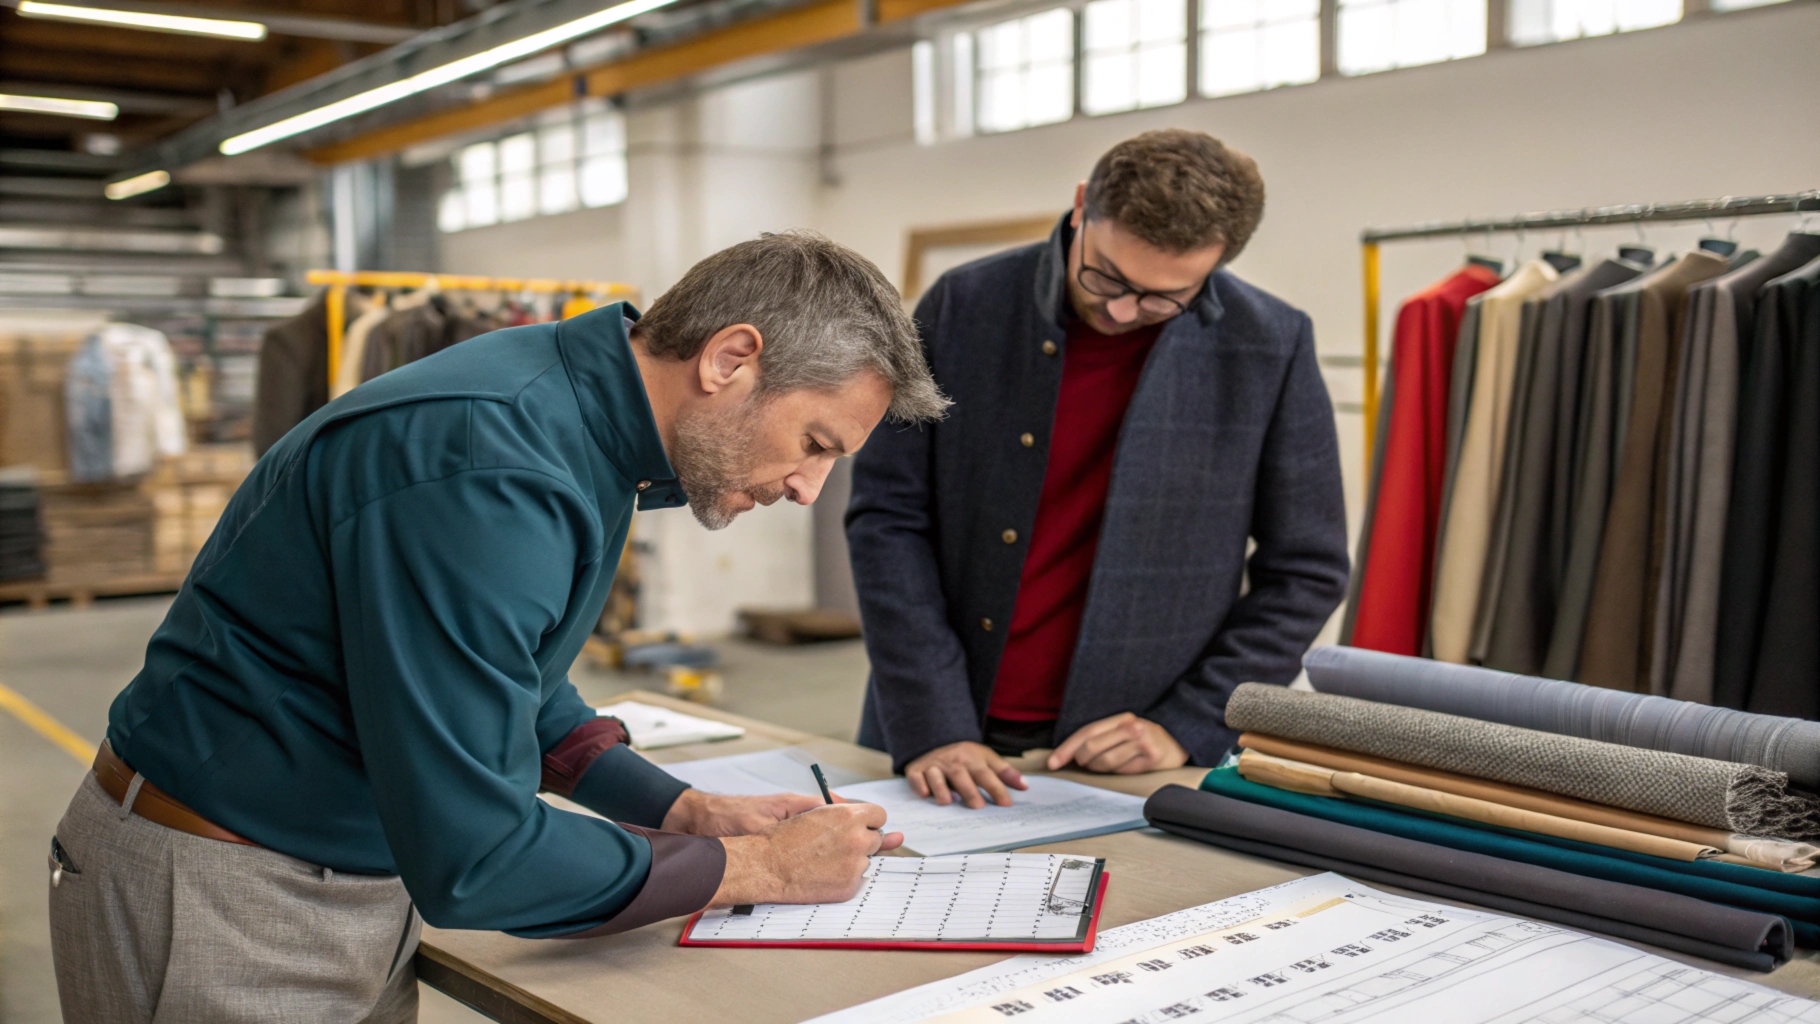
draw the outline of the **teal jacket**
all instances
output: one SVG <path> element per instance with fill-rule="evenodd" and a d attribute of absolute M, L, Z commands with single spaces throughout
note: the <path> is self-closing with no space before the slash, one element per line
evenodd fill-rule
<path fill-rule="evenodd" d="M 367 383 L 304 420 L 266 454 L 234 497 L 148 648 L 144 668 L 111 706 L 108 740 L 128 765 L 211 821 L 271 849 L 342 872 L 399 875 L 428 923 L 548 936 L 631 926 L 704 906 L 718 884 L 725 857 L 718 841 L 651 832 L 685 786 L 609 736 L 565 676 L 602 611 L 634 509 L 685 504 L 662 445 L 627 336 L 634 309 L 616 304 L 561 323 L 519 327 L 483 335 Z M 557 788 L 622 825 L 554 809 L 535 797 L 540 787 Z"/>

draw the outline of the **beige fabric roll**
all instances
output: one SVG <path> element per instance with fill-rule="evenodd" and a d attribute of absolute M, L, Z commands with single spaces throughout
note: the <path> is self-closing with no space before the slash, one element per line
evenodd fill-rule
<path fill-rule="evenodd" d="M 1337 771 L 1278 758 L 1249 749 L 1239 758 L 1240 775 L 1261 784 L 1317 793 L 1322 774 L 1333 791 L 1346 795 L 1487 824 L 1688 862 L 1720 854 L 1717 848 L 1507 806 L 1488 801 L 1345 771 Z M 1278 780 L 1293 782 L 1294 786 L 1278 785 Z"/>
<path fill-rule="evenodd" d="M 1289 740 L 1245 732 L 1238 741 L 1240 746 L 1263 753 L 1342 771 L 1356 772 L 1439 791 L 1490 801 L 1516 808 L 1727 850 L 1729 832 L 1510 785 Z"/>

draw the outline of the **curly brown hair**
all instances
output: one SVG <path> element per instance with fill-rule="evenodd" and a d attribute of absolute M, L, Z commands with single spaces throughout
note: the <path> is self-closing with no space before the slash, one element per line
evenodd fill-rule
<path fill-rule="evenodd" d="M 1222 263 L 1231 262 L 1243 249 L 1262 218 L 1266 195 L 1263 180 L 1254 159 L 1205 133 L 1179 128 L 1149 131 L 1119 143 L 1098 160 L 1086 185 L 1085 210 L 1087 218 L 1110 218 L 1153 246 L 1178 254 L 1223 243 Z"/>

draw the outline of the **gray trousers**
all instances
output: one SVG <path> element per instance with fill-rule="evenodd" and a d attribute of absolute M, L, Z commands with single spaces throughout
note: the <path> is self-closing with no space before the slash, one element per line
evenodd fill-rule
<path fill-rule="evenodd" d="M 417 990 L 412 961 L 422 924 L 399 878 L 339 874 L 266 849 L 191 836 L 126 812 L 108 797 L 91 774 L 78 790 L 58 828 L 57 839 L 74 871 L 66 869 L 50 891 L 51 942 L 65 1024 L 315 1024 L 407 1024 L 417 1019 Z"/>

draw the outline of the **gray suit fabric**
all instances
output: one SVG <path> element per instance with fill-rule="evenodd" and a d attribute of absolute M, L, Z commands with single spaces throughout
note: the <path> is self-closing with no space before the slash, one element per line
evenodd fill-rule
<path fill-rule="evenodd" d="M 1705 252 L 1691 252 L 1644 280 L 1636 293 L 1637 313 L 1628 330 L 1634 352 L 1624 440 L 1616 448 L 1618 456 L 1577 672 L 1577 680 L 1620 689 L 1647 689 L 1650 642 L 1648 634 L 1652 547 L 1662 445 L 1662 411 L 1684 334 L 1687 291 L 1692 285 L 1724 274 L 1730 266 L 1725 259 Z"/>
<path fill-rule="evenodd" d="M 1341 643 L 1350 643 L 1355 628 L 1360 594 L 1366 574 L 1376 510 L 1375 497 L 1379 491 L 1395 397 L 1395 365 L 1386 368 L 1373 435 L 1372 455 L 1366 501 L 1344 607 L 1340 635 Z"/>
<path fill-rule="evenodd" d="M 1469 666 L 1461 666 L 1341 646 L 1322 646 L 1310 651 L 1304 662 L 1309 681 L 1317 691 L 1582 738 L 1718 760 L 1757 765 L 1786 774 L 1794 784 L 1820 790 L 1820 723 L 1793 718 L 1754 714 L 1711 706 Z"/>
<path fill-rule="evenodd" d="M 79 788 L 55 834 L 78 871 L 65 871 L 49 892 L 52 948 L 64 1020 L 86 1024 L 298 1024 L 333 1021 L 366 1024 L 409 1024 L 417 1019 L 417 986 L 412 962 L 422 924 L 399 877 L 338 874 L 270 850 L 191 836 L 128 813 L 106 795 L 91 773 Z"/>
<path fill-rule="evenodd" d="M 1576 434 L 1573 455 L 1574 481 L 1567 525 L 1567 557 L 1542 674 L 1557 678 L 1575 678 L 1609 501 L 1619 439 L 1622 380 L 1619 363 L 1628 321 L 1634 319 L 1636 293 L 1643 277 L 1599 292 L 1592 300 L 1585 348 L 1584 371 L 1576 390 Z"/>
<path fill-rule="evenodd" d="M 1620 745 L 1330 694 L 1250 684 L 1237 687 L 1227 703 L 1227 719 L 1235 728 L 1509 784 L 1745 834 L 1809 841 L 1820 836 L 1820 799 L 1790 791 L 1786 774 L 1756 766 Z"/>
<path fill-rule="evenodd" d="M 1742 349 L 1755 332 L 1758 291 L 1769 281 L 1820 257 L 1820 235 L 1793 233 L 1772 252 L 1691 291 L 1694 315 L 1683 385 L 1679 390 L 1670 455 L 1669 509 L 1662 575 L 1657 590 L 1656 643 L 1659 657 L 1652 664 L 1652 691 L 1658 686 L 1677 699 L 1711 702 L 1713 698 L 1724 543 L 1736 445 Z"/>
<path fill-rule="evenodd" d="M 1616 260 L 1607 260 L 1566 278 L 1541 303 L 1520 430 L 1513 426 L 1509 460 L 1513 467 L 1506 485 L 1508 519 L 1501 532 L 1502 567 L 1480 657 L 1481 663 L 1514 672 L 1533 673 L 1541 670 L 1547 651 L 1568 556 L 1567 525 L 1572 502 L 1578 409 L 1576 384 L 1580 381 L 1591 300 L 1595 293 L 1637 277 L 1642 268 Z"/>
<path fill-rule="evenodd" d="M 1509 423 L 1498 492 L 1501 497 L 1493 519 L 1469 655 L 1472 663 L 1484 663 L 1493 627 L 1501 613 L 1504 579 L 1510 570 L 1509 547 L 1519 513 L 1529 515 L 1542 496 L 1534 491 L 1519 489 L 1526 463 L 1540 457 L 1540 453 L 1525 451 L 1526 434 L 1537 429 L 1531 418 L 1542 413 L 1533 408 L 1533 397 L 1538 385 L 1538 364 L 1547 302 L 1591 271 L 1582 269 L 1562 276 L 1524 303 L 1519 319 L 1518 348 L 1510 398 Z"/>

